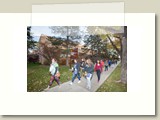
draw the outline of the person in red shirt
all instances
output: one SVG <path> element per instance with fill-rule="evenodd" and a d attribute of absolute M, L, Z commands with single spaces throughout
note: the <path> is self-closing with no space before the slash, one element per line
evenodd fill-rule
<path fill-rule="evenodd" d="M 102 66 L 102 71 L 103 73 L 104 64 L 103 60 L 101 60 L 100 63 Z"/>
<path fill-rule="evenodd" d="M 100 77 L 102 70 L 102 65 L 98 59 L 97 62 L 96 62 L 94 70 L 96 71 L 98 79 L 98 83 L 100 81 Z"/>

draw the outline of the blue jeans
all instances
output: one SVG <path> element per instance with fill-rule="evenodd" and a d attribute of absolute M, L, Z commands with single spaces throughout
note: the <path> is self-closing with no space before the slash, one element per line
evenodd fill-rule
<path fill-rule="evenodd" d="M 81 76 L 80 78 L 80 73 L 74 74 L 76 73 L 73 73 L 72 80 L 73 83 L 76 77 L 80 80 Z"/>
<path fill-rule="evenodd" d="M 98 83 L 100 80 L 101 71 L 100 70 L 96 70 L 98 79 Z"/>
<path fill-rule="evenodd" d="M 86 80 L 87 78 L 87 88 L 90 89 L 91 89 L 91 84 L 92 74 L 91 73 L 87 73 Z"/>

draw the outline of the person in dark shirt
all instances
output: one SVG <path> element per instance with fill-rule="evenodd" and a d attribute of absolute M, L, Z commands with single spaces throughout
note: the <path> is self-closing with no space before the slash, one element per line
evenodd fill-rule
<path fill-rule="evenodd" d="M 81 76 L 85 76 L 84 75 L 85 71 L 84 73 L 84 68 L 86 64 L 86 62 L 84 58 L 83 57 L 80 63 L 80 70 Z"/>
<path fill-rule="evenodd" d="M 72 80 L 70 84 L 71 86 L 76 78 L 76 76 L 79 80 L 78 83 L 82 82 L 81 81 L 80 72 L 79 74 L 80 70 L 80 63 L 77 63 L 79 62 L 75 59 L 74 58 L 74 63 L 75 63 L 72 69 L 73 75 L 72 76 Z"/>
<path fill-rule="evenodd" d="M 111 60 L 109 58 L 108 63 L 109 67 L 111 67 Z"/>
<path fill-rule="evenodd" d="M 91 89 L 91 81 L 93 74 L 94 70 L 94 66 L 91 60 L 89 59 L 87 59 L 86 64 L 84 70 L 86 74 L 85 75 L 85 76 L 87 80 L 87 88 L 90 89 Z"/>
<path fill-rule="evenodd" d="M 107 70 L 108 72 L 108 60 L 106 59 L 104 63 L 105 65 L 105 72 Z"/>

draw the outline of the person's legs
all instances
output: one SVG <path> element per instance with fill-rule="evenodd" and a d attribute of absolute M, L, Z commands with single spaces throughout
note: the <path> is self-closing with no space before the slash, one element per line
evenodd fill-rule
<path fill-rule="evenodd" d="M 99 82 L 101 78 L 101 72 L 99 70 Z"/>
<path fill-rule="evenodd" d="M 89 78 L 87 78 L 87 88 L 90 89 L 91 89 L 91 82 Z"/>
<path fill-rule="evenodd" d="M 100 79 L 100 70 L 97 70 L 97 71 L 98 83 Z"/>
<path fill-rule="evenodd" d="M 92 74 L 89 74 L 87 77 L 87 88 L 90 89 L 91 89 L 91 82 Z"/>
<path fill-rule="evenodd" d="M 86 78 L 87 80 L 87 88 L 89 88 L 89 85 L 88 78 Z"/>
<path fill-rule="evenodd" d="M 98 79 L 98 70 L 96 70 L 97 76 Z"/>
<path fill-rule="evenodd" d="M 77 73 L 77 77 L 80 81 L 81 79 L 80 73 Z"/>
<path fill-rule="evenodd" d="M 105 66 L 105 71 L 108 71 L 108 65 Z"/>
<path fill-rule="evenodd" d="M 91 75 L 88 79 L 88 89 L 91 89 Z"/>
<path fill-rule="evenodd" d="M 85 77 L 85 74 L 84 76 L 85 72 L 83 68 L 82 70 L 82 74 L 81 77 Z"/>
<path fill-rule="evenodd" d="M 79 74 L 78 72 L 76 77 L 79 79 L 78 83 L 82 82 L 81 81 L 81 79 L 80 72 Z"/>
<path fill-rule="evenodd" d="M 80 76 L 83 77 L 83 68 L 80 68 Z"/>
<path fill-rule="evenodd" d="M 91 79 L 89 79 L 89 89 L 91 89 Z"/>
<path fill-rule="evenodd" d="M 72 80 L 72 84 L 77 76 L 77 74 L 73 73 Z"/>
<path fill-rule="evenodd" d="M 50 78 L 50 82 L 48 86 L 48 88 L 51 86 L 54 80 L 54 76 L 51 76 Z"/>
<path fill-rule="evenodd" d="M 55 79 L 58 85 L 60 85 L 59 78 L 55 76 Z"/>
<path fill-rule="evenodd" d="M 98 83 L 100 80 L 100 74 L 101 74 L 100 70 L 98 70 Z"/>

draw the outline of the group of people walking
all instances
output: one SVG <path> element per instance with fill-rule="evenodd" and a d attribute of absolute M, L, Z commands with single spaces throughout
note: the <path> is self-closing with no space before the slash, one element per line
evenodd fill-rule
<path fill-rule="evenodd" d="M 117 61 L 112 61 L 107 59 L 103 61 L 104 60 L 97 60 L 96 63 L 93 63 L 91 59 L 86 59 L 86 60 L 83 58 L 80 63 L 77 59 L 74 59 L 74 64 L 72 68 L 72 79 L 70 83 L 71 86 L 73 84 L 75 79 L 78 78 L 78 83 L 82 82 L 81 81 L 81 78 L 84 77 L 86 79 L 87 83 L 86 87 L 87 89 L 91 89 L 91 80 L 93 76 L 94 71 L 96 72 L 97 76 L 97 82 L 98 84 L 101 78 L 101 73 L 104 71 L 108 71 L 108 68 L 111 67 L 112 64 L 117 64 Z M 56 81 L 59 86 L 60 86 L 60 77 L 59 66 L 55 58 L 53 58 L 50 67 L 49 71 L 51 75 L 49 84 L 47 88 L 48 89 L 50 88 L 54 80 Z"/>
<path fill-rule="evenodd" d="M 74 65 L 72 69 L 73 74 L 71 83 L 69 84 L 72 85 L 76 77 L 79 79 L 78 83 L 82 82 L 81 81 L 81 77 L 83 76 L 86 78 L 87 82 L 87 86 L 85 86 L 89 89 L 91 89 L 91 79 L 93 75 L 94 69 L 94 65 L 92 61 L 90 60 L 92 59 L 87 59 L 86 62 L 83 58 L 81 62 L 77 62 L 76 58 L 74 61 Z M 81 76 L 80 75 L 81 73 Z"/>

